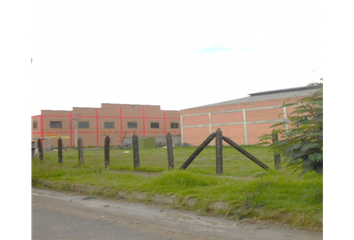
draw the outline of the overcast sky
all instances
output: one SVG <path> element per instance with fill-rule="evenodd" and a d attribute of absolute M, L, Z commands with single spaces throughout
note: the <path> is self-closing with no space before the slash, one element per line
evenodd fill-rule
<path fill-rule="evenodd" d="M 304 86 L 323 77 L 320 62 L 319 44 L 321 40 L 318 30 L 322 16 L 317 1 L 149 1 L 90 1 L 86 0 L 54 1 L 43 0 L 37 1 L 34 14 L 35 24 L 33 35 L 33 46 L 30 54 L 33 61 L 29 69 L 36 84 L 37 99 L 31 106 L 32 115 L 39 115 L 41 110 L 70 110 L 74 107 L 100 107 L 102 103 L 114 103 L 160 105 L 163 110 L 178 110 L 245 97 L 250 93 L 269 90 Z"/>

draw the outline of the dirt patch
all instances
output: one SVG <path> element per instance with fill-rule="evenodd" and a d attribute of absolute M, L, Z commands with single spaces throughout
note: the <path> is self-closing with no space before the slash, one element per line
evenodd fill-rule
<path fill-rule="evenodd" d="M 223 239 L 254 240 L 258 239 L 267 240 L 319 240 L 323 238 L 322 232 L 314 232 L 287 228 L 281 225 L 254 223 L 250 223 L 247 221 L 232 221 L 225 218 L 202 216 L 190 211 L 185 211 L 173 209 L 167 209 L 158 205 L 134 203 L 123 200 L 102 199 L 97 197 L 93 198 L 86 195 L 81 195 L 74 193 L 69 194 L 41 189 L 32 189 L 33 201 L 33 206 L 40 208 L 52 208 L 63 213 L 71 214 L 85 219 L 90 218 L 97 220 L 110 222 L 112 224 L 119 224 L 138 232 L 155 233 L 161 236 L 172 239 Z"/>

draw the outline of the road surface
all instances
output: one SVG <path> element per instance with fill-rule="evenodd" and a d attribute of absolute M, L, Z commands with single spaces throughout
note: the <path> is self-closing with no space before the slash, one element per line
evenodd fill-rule
<path fill-rule="evenodd" d="M 206 216 L 200 216 L 193 212 L 169 209 L 156 205 L 129 202 L 124 200 L 111 200 L 72 193 L 65 193 L 32 188 L 32 240 L 38 240 L 65 239 L 70 240 L 96 240 L 101 239 L 130 240 L 153 240 L 202 239 L 265 240 L 317 240 L 322 239 L 322 232 L 313 232 L 287 229 L 283 226 L 257 224 Z"/>

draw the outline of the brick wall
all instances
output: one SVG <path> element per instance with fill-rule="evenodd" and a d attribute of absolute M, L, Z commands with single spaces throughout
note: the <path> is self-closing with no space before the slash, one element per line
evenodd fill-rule
<path fill-rule="evenodd" d="M 181 110 L 182 126 L 182 141 L 191 145 L 200 145 L 203 140 L 213 132 L 220 128 L 224 135 L 230 138 L 238 144 L 243 145 L 254 144 L 259 143 L 259 137 L 263 135 L 271 132 L 270 126 L 278 122 L 283 121 L 286 117 L 286 113 L 289 113 L 295 109 L 293 108 L 288 109 L 281 106 L 288 98 L 281 98 L 283 99 L 278 99 L 240 103 L 234 104 L 196 108 Z M 295 101 L 294 97 L 291 101 Z"/>
<path fill-rule="evenodd" d="M 72 111 L 64 111 L 42 110 L 40 115 L 32 117 L 32 137 L 47 137 L 52 138 L 52 143 L 53 147 L 57 147 L 57 140 L 59 136 L 63 139 L 63 145 L 67 147 L 70 146 L 75 146 L 75 134 L 74 117 L 77 116 L 77 139 L 81 136 L 84 146 L 103 146 L 105 136 L 110 136 L 112 145 L 120 145 L 124 139 L 131 138 L 134 132 L 140 137 L 157 137 L 166 136 L 167 132 L 171 132 L 172 136 L 180 135 L 180 111 L 165 111 L 160 109 L 160 106 L 140 105 L 116 104 L 102 104 L 102 108 L 84 108 L 74 107 Z M 53 128 L 50 124 L 51 121 L 61 121 L 61 128 Z M 114 128 L 105 128 L 105 122 L 113 123 Z M 127 127 L 129 122 L 134 122 L 137 126 L 133 128 Z M 79 125 L 81 122 L 85 125 L 83 128 Z M 34 128 L 33 122 L 36 122 L 36 128 Z M 170 123 L 175 123 L 172 127 Z M 152 127 L 151 123 L 154 123 Z"/>

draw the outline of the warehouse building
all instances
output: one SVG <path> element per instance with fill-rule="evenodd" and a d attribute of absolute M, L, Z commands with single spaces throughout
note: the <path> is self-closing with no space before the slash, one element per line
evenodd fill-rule
<path fill-rule="evenodd" d="M 286 120 L 288 115 L 295 109 L 293 108 L 281 107 L 286 100 L 294 101 L 297 99 L 311 94 L 319 89 L 318 87 L 296 87 L 295 88 L 253 93 L 247 97 L 203 106 L 199 107 L 181 110 L 181 141 L 190 145 L 198 146 L 212 133 L 220 128 L 224 135 L 230 138 L 239 145 L 247 145 L 259 143 L 259 137 L 265 134 L 271 133 L 270 125 Z"/>
<path fill-rule="evenodd" d="M 72 147 L 76 145 L 76 139 L 81 138 L 84 146 L 104 146 L 104 137 L 110 136 L 112 146 L 120 145 L 124 143 L 130 143 L 133 134 L 136 133 L 139 138 L 155 138 L 157 144 L 165 141 L 165 137 L 168 131 L 174 138 L 174 142 L 178 142 L 180 134 L 180 111 L 169 111 L 161 110 L 160 106 L 154 105 L 106 104 L 101 104 L 101 108 L 88 108 L 74 107 L 72 111 L 41 110 L 41 115 L 32 116 L 32 139 L 50 139 L 50 145 L 57 148 L 57 141 L 59 137 L 63 140 L 63 145 L 67 147 Z"/>

